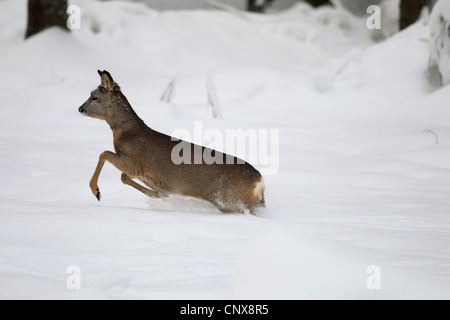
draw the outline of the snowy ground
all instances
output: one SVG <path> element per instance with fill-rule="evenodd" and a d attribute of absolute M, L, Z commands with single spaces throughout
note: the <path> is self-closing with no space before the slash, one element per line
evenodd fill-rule
<path fill-rule="evenodd" d="M 0 2 L 0 298 L 210 299 L 389 298 L 450 298 L 450 164 L 449 87 L 432 93 L 425 79 L 428 55 L 427 28 L 422 22 L 381 44 L 372 44 L 365 32 L 341 21 L 341 14 L 327 9 L 313 12 L 303 5 L 279 16 L 251 16 L 248 21 L 225 12 L 188 11 L 157 13 L 140 4 L 115 2 L 72 1 L 82 8 L 82 29 L 68 34 L 53 28 L 24 42 L 26 0 L 5 0 Z M 103 197 L 99 203 L 89 191 L 88 183 L 101 152 L 114 149 L 108 124 L 79 115 L 78 108 L 99 83 L 97 69 L 109 70 L 137 112 L 149 126 L 169 134 L 182 127 L 193 131 L 194 121 L 203 121 L 204 128 L 280 129 L 279 173 L 265 177 L 267 208 L 258 211 L 256 216 L 238 214 L 224 215 L 207 204 L 186 198 L 150 199 L 120 182 L 120 172 L 106 164 L 99 181 Z M 222 105 L 223 119 L 214 120 L 206 104 L 206 79 L 211 74 Z M 173 104 L 159 103 L 161 93 L 176 74 L 179 80 Z M 74 265 L 81 269 L 81 290 L 67 289 L 68 267 Z M 378 266 L 381 289 L 369 290 L 366 283 L 379 274 L 367 274 L 368 266 Z"/>

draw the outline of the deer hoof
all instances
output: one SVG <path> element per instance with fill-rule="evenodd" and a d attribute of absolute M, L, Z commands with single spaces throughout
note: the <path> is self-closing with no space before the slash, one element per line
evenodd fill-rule
<path fill-rule="evenodd" d="M 98 188 L 97 187 L 97 192 L 95 196 L 96 196 L 97 200 L 100 201 L 101 199 L 101 194 Z"/>

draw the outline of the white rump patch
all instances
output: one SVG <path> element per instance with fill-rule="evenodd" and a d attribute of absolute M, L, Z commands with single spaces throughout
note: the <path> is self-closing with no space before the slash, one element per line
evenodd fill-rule
<path fill-rule="evenodd" d="M 253 192 L 255 196 L 260 202 L 263 198 L 263 192 L 265 188 L 264 179 L 261 177 L 260 181 L 256 184 L 253 190 Z"/>

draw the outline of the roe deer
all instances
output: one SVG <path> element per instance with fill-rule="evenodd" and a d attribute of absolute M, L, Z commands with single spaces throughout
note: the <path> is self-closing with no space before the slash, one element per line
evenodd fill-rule
<path fill-rule="evenodd" d="M 115 153 L 107 150 L 101 154 L 95 171 L 90 183 L 91 192 L 100 200 L 100 193 L 97 182 L 105 160 L 109 162 L 122 172 L 121 179 L 123 183 L 131 186 L 150 197 L 156 198 L 170 194 L 178 194 L 203 199 L 212 203 L 221 211 L 225 213 L 238 212 L 254 214 L 256 207 L 265 206 L 264 195 L 264 183 L 261 174 L 252 166 L 243 160 L 203 147 L 182 141 L 192 149 L 200 148 L 202 155 L 206 152 L 214 155 L 214 159 L 220 158 L 227 161 L 207 164 L 202 157 L 201 164 L 194 164 L 195 162 L 175 164 L 172 158 L 172 150 L 180 141 L 176 141 L 171 137 L 151 129 L 142 121 L 134 111 L 118 85 L 107 71 L 98 71 L 101 78 L 101 84 L 96 90 L 92 92 L 90 97 L 79 109 L 79 113 L 106 121 L 112 130 Z M 138 179 L 151 189 L 144 187 L 131 179 Z M 192 160 L 195 152 L 191 152 Z"/>

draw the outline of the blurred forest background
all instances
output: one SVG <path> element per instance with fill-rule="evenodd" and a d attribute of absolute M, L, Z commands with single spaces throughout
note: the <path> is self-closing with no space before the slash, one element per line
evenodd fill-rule
<path fill-rule="evenodd" d="M 384 2 L 397 2 L 400 8 L 399 23 L 399 30 L 406 28 L 418 19 L 423 8 L 427 7 L 431 8 L 437 0 L 361 0 L 357 1 L 351 0 L 219 0 L 130 0 L 143 2 L 154 9 L 161 10 L 194 9 L 204 9 L 221 7 L 226 8 L 228 6 L 235 9 L 261 13 L 277 11 L 289 8 L 297 2 L 304 1 L 315 7 L 326 5 L 341 6 L 353 14 L 359 16 L 367 14 L 367 8 L 371 5 L 379 5 Z M 28 0 L 28 22 L 26 38 L 50 26 L 58 25 L 66 29 L 67 13 L 67 8 L 69 4 L 67 0 Z"/>

